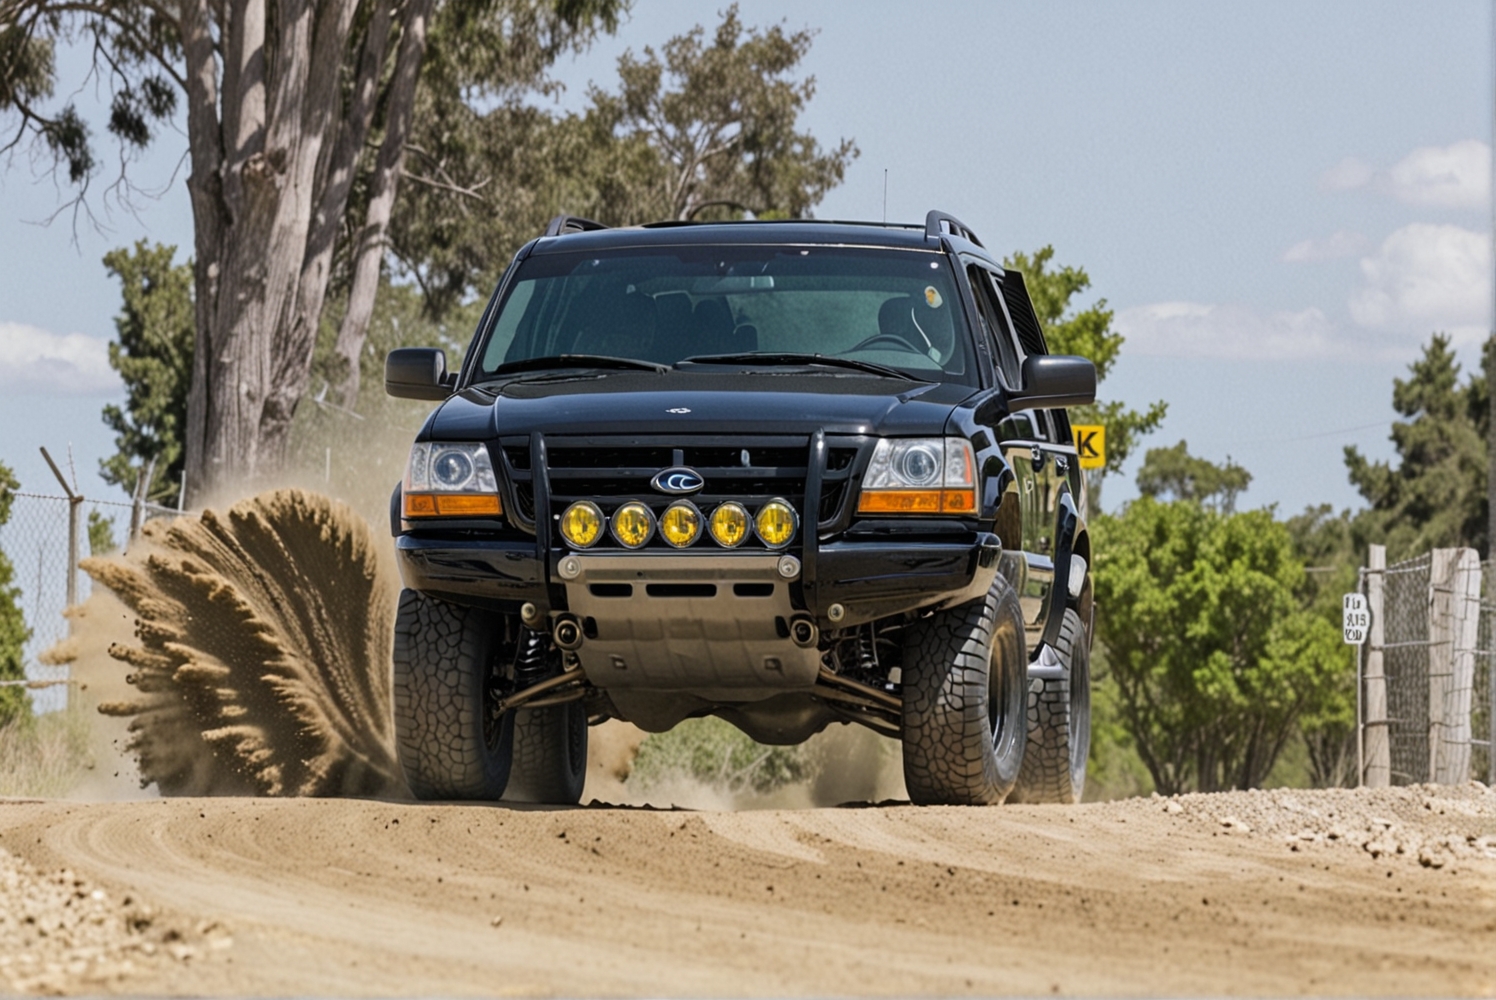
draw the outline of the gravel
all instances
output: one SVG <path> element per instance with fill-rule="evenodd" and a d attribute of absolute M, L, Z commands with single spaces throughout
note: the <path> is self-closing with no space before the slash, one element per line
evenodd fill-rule
<path fill-rule="evenodd" d="M 1190 794 L 1154 799 L 1154 806 L 1183 822 L 1202 825 L 1221 835 L 1260 838 L 1281 842 L 1287 850 L 1347 849 L 1362 851 L 1376 858 L 1416 860 L 1424 868 L 1440 869 L 1455 862 L 1496 862 L 1496 791 L 1475 780 L 1460 786 L 1417 785 L 1383 789 L 1257 790 L 1208 794 Z"/>
<path fill-rule="evenodd" d="M 63 868 L 47 874 L 0 848 L 0 981 L 17 993 L 51 995 L 116 989 L 133 974 L 199 959 L 205 952 L 231 947 L 232 939 L 221 924 L 206 922 L 190 929 L 157 913 L 152 907 L 130 895 L 117 896 Z"/>

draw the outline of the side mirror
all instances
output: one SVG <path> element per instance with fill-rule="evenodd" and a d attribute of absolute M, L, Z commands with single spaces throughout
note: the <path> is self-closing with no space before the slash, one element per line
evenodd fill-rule
<path fill-rule="evenodd" d="M 1024 360 L 1022 367 L 1022 388 L 1008 395 L 1008 408 L 1010 412 L 1036 408 L 1045 409 L 1091 404 L 1095 401 L 1097 380 L 1095 365 L 1088 359 L 1076 356 L 1046 355 L 1031 355 Z"/>
<path fill-rule="evenodd" d="M 385 389 L 387 394 L 394 397 L 425 400 L 445 400 L 451 393 L 451 388 L 454 381 L 447 371 L 445 354 L 442 350 L 433 348 L 400 348 L 388 352 L 385 369 Z"/>

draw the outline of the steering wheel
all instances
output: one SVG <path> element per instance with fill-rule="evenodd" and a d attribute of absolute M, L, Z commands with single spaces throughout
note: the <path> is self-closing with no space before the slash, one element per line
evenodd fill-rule
<path fill-rule="evenodd" d="M 860 342 L 842 353 L 847 354 L 883 345 L 924 356 L 926 352 L 922 349 L 901 337 L 895 334 L 885 333 L 879 333 Z"/>

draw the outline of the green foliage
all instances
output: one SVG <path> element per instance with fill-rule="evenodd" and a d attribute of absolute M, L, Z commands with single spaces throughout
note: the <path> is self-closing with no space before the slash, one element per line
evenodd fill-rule
<path fill-rule="evenodd" d="M 699 26 L 637 56 L 630 51 L 619 60 L 621 84 L 617 94 L 591 88 L 588 107 L 580 114 L 555 115 L 533 106 L 518 89 L 495 84 L 462 58 L 470 45 L 443 41 L 456 25 L 434 28 L 432 52 L 425 67 L 406 171 L 390 232 L 393 254 L 420 284 L 436 316 L 494 280 L 516 249 L 541 231 L 549 218 L 563 211 L 615 225 L 681 218 L 785 217 L 806 215 L 839 182 L 858 150 L 849 139 L 827 152 L 796 122 L 815 91 L 813 78 L 796 79 L 795 72 L 810 47 L 814 32 L 745 28 L 734 5 L 711 34 Z M 475 87 L 490 96 L 490 106 L 480 112 L 470 96 Z M 536 66 L 548 65 L 547 50 L 530 53 Z"/>
<path fill-rule="evenodd" d="M 1104 647 L 1098 644 L 1093 647 L 1091 665 L 1091 739 L 1085 789 L 1085 801 L 1102 801 L 1147 795 L 1154 790 L 1153 780 L 1137 750 L 1136 743 L 1128 729 L 1119 704 L 1120 692 L 1108 666 Z"/>
<path fill-rule="evenodd" d="M 1158 499 L 1193 500 L 1227 513 L 1233 512 L 1238 495 L 1246 489 L 1252 478 L 1251 474 L 1228 457 L 1225 465 L 1217 465 L 1205 459 L 1189 455 L 1186 441 L 1181 440 L 1175 447 L 1150 449 L 1137 476 L 1137 484 L 1141 494 Z"/>
<path fill-rule="evenodd" d="M 1370 462 L 1352 445 L 1344 450 L 1350 480 L 1371 506 L 1356 520 L 1359 535 L 1387 545 L 1389 561 L 1397 561 L 1435 548 L 1467 546 L 1487 552 L 1487 403 L 1485 370 L 1493 363 L 1491 344 L 1487 343 L 1481 373 L 1463 384 L 1448 335 L 1434 334 L 1420 359 L 1410 366 L 1410 378 L 1394 380 L 1393 406 L 1406 420 L 1393 423 L 1391 437 L 1399 458 L 1396 468 L 1385 462 Z"/>
<path fill-rule="evenodd" d="M 66 709 L 37 716 L 25 714 L 0 723 L 0 797 L 61 797 L 73 790 L 94 764 L 91 736 L 90 711 L 74 699 Z"/>
<path fill-rule="evenodd" d="M 20 590 L 14 584 L 14 568 L 4 552 L 0 550 L 0 681 L 24 680 L 23 648 L 31 633 L 27 627 L 19 604 Z M 24 688 L 16 686 L 0 686 L 0 726 L 30 715 L 30 700 Z M 10 468 L 0 462 L 0 527 L 9 520 L 16 490 L 20 486 Z"/>
<path fill-rule="evenodd" d="M 1017 251 L 1003 261 L 1004 266 L 1022 272 L 1036 313 L 1045 329 L 1046 341 L 1051 353 L 1083 355 L 1096 364 L 1098 384 L 1109 374 L 1126 339 L 1110 327 L 1114 314 L 1103 298 L 1084 310 L 1071 311 L 1072 297 L 1090 287 L 1090 278 L 1084 269 L 1071 267 L 1051 267 L 1055 249 L 1047 245 L 1031 255 Z M 1097 480 L 1107 473 L 1118 473 L 1143 436 L 1159 428 L 1167 412 L 1167 403 L 1158 400 L 1142 412 L 1129 409 L 1121 401 L 1099 402 L 1090 406 L 1069 408 L 1072 423 L 1105 425 L 1107 438 L 1107 462 L 1105 468 L 1091 474 Z"/>
<path fill-rule="evenodd" d="M 66 169 L 70 183 L 85 187 L 98 162 L 91 131 L 72 101 L 50 115 L 39 104 L 54 95 L 56 71 L 55 50 L 58 42 L 89 40 L 95 47 L 95 71 L 108 74 L 112 95 L 108 129 L 124 147 L 144 148 L 153 138 L 155 125 L 170 118 L 176 107 L 176 89 L 153 63 L 152 50 L 170 51 L 178 47 L 173 16 L 145 4 L 110 1 L 89 5 L 65 5 L 53 3 L 0 4 L 0 111 L 19 118 L 18 138 L 29 131 L 52 158 L 55 169 Z"/>
<path fill-rule="evenodd" d="M 628 781 L 645 790 L 671 780 L 683 777 L 709 785 L 729 796 L 750 792 L 763 794 L 785 786 L 805 781 L 812 777 L 813 765 L 803 746 L 767 746 L 756 743 L 731 724 L 717 718 L 688 719 L 667 732 L 651 735 L 641 744 Z"/>
<path fill-rule="evenodd" d="M 96 557 L 108 555 L 115 551 L 118 546 L 114 536 L 114 519 L 107 517 L 96 509 L 89 512 L 87 519 L 87 531 L 90 555 Z"/>
<path fill-rule="evenodd" d="M 1305 575 L 1288 530 L 1266 510 L 1228 514 L 1188 501 L 1165 503 L 1143 496 L 1118 515 L 1095 518 L 1095 580 L 1100 642 L 1116 685 L 1121 715 L 1160 793 L 1257 787 L 1263 782 L 1302 716 L 1319 710 L 1332 698 L 1345 661 L 1335 627 L 1300 604 Z"/>
<path fill-rule="evenodd" d="M 105 267 L 120 280 L 124 306 L 115 321 L 117 339 L 109 344 L 109 361 L 126 385 L 126 406 L 106 405 L 102 419 L 115 433 L 116 454 L 100 462 L 101 478 L 133 495 L 139 478 L 155 462 L 146 498 L 175 502 L 186 462 L 183 444 L 194 347 L 194 318 L 191 265 L 174 265 L 175 246 L 149 245 L 142 239 L 130 250 L 119 248 L 104 256 Z"/>
<path fill-rule="evenodd" d="M 793 75 L 811 47 L 814 31 L 804 30 L 788 34 L 777 24 L 765 30 L 744 28 L 735 3 L 728 7 L 709 41 L 701 25 L 664 43 L 659 54 L 647 46 L 640 58 L 627 51 L 619 61 L 620 93 L 614 97 L 595 88 L 590 93 L 597 115 L 613 123 L 617 136 L 644 138 L 657 154 L 657 171 L 650 183 L 658 219 L 737 218 L 744 213 L 782 213 L 787 217 L 802 217 L 843 178 L 845 167 L 859 152 L 849 139 L 827 154 L 810 133 L 794 131 L 797 120 L 816 90 L 813 76 L 797 81 Z"/>
<path fill-rule="evenodd" d="M 1350 511 L 1335 512 L 1329 504 L 1311 508 L 1285 522 L 1296 552 L 1306 565 L 1305 581 L 1299 593 L 1301 605 L 1337 631 L 1341 625 L 1343 595 L 1357 590 L 1365 545 L 1357 538 Z M 1332 787 L 1356 784 L 1355 674 L 1351 650 L 1343 646 L 1341 656 L 1344 665 L 1321 701 L 1307 707 L 1298 724 L 1306 748 L 1308 776 L 1314 787 Z"/>

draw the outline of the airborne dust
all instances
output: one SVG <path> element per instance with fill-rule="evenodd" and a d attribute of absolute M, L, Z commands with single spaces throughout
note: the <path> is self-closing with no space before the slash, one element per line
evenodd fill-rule
<path fill-rule="evenodd" d="M 101 704 L 101 713 L 130 718 L 126 751 L 137 759 L 141 780 L 171 795 L 374 796 L 403 790 L 393 750 L 389 666 L 395 584 L 375 554 L 369 526 L 350 507 L 313 492 L 289 489 L 259 494 L 227 510 L 146 525 L 141 539 L 126 556 L 86 560 L 82 567 L 99 583 L 109 588 L 137 615 L 136 644 L 114 643 L 108 653 L 129 667 L 133 698 Z"/>

